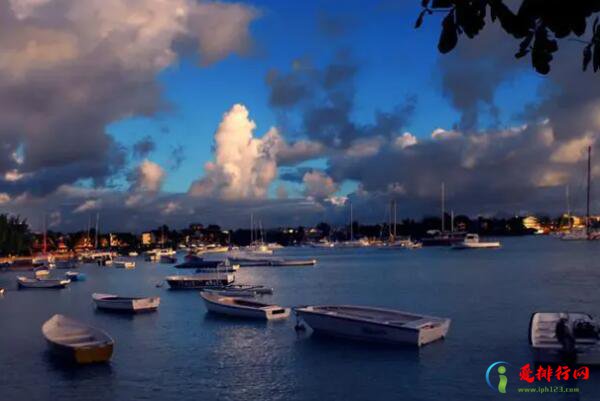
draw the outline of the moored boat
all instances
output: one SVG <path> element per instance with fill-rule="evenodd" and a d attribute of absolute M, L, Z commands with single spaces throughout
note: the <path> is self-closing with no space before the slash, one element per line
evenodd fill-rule
<path fill-rule="evenodd" d="M 285 267 L 295 267 L 308 266 L 312 266 L 316 265 L 317 261 L 316 259 L 275 259 L 270 261 L 270 266 Z"/>
<path fill-rule="evenodd" d="M 585 365 L 600 365 L 600 341 L 598 337 L 598 323 L 590 314 L 565 312 L 560 313 L 536 312 L 531 316 L 529 328 L 529 344 L 536 363 L 563 363 L 567 362 Z"/>
<path fill-rule="evenodd" d="M 60 288 L 64 288 L 70 283 L 70 279 L 60 279 L 38 278 L 30 278 L 22 276 L 18 276 L 17 281 L 19 288 L 36 288 L 45 289 Z"/>
<path fill-rule="evenodd" d="M 225 296 L 202 291 L 200 294 L 205 303 L 207 310 L 210 312 L 236 317 L 267 320 L 280 320 L 288 318 L 290 313 L 290 309 L 275 305 L 267 304 L 241 298 Z"/>
<path fill-rule="evenodd" d="M 73 271 L 68 271 L 65 273 L 65 277 L 70 280 L 73 281 L 84 281 L 86 278 L 85 274 L 79 272 Z"/>
<path fill-rule="evenodd" d="M 133 312 L 131 313 L 154 311 L 158 309 L 160 302 L 160 297 L 122 297 L 117 295 L 93 293 L 92 298 L 97 308 L 107 310 L 125 312 Z"/>
<path fill-rule="evenodd" d="M 80 322 L 62 315 L 56 314 L 42 325 L 42 332 L 52 349 L 54 351 L 68 360 L 76 362 L 80 364 L 99 363 L 109 361 L 113 352 L 114 341 L 109 334 L 102 330 L 92 327 Z"/>
<path fill-rule="evenodd" d="M 496 241 L 489 241 L 485 242 L 480 240 L 478 234 L 467 234 L 461 242 L 456 243 L 452 244 L 452 249 L 461 249 L 459 250 L 468 249 L 485 249 L 500 248 L 501 246 L 500 242 Z"/>
<path fill-rule="evenodd" d="M 122 260 L 118 259 L 113 261 L 113 265 L 115 268 L 132 269 L 136 267 L 135 261 Z"/>
<path fill-rule="evenodd" d="M 393 344 L 405 344 L 419 346 L 444 338 L 448 332 L 451 319 L 415 314 L 396 310 L 370 307 L 339 305 L 325 305 L 323 306 L 308 306 L 295 308 L 296 315 L 301 319 L 317 333 L 363 341 Z"/>
<path fill-rule="evenodd" d="M 192 275 L 175 275 L 166 277 L 165 280 L 167 282 L 171 289 L 195 289 L 210 288 L 226 286 L 234 282 L 234 274 L 228 273 L 210 272 L 212 273 L 200 273 Z"/>

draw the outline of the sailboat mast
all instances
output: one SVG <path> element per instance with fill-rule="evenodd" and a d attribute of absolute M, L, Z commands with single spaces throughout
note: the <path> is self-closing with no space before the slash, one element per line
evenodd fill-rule
<path fill-rule="evenodd" d="M 46 216 L 47 215 L 43 214 L 43 254 L 46 255 L 47 251 L 47 235 L 46 220 Z"/>
<path fill-rule="evenodd" d="M 394 230 L 393 228 L 394 239 L 396 238 L 397 234 L 397 202 L 398 201 L 394 200 Z"/>
<path fill-rule="evenodd" d="M 445 184 L 446 183 L 442 182 L 441 189 L 441 209 L 442 213 L 441 218 L 441 228 L 442 234 L 445 230 Z"/>
<path fill-rule="evenodd" d="M 588 146 L 588 162 L 587 169 L 588 167 L 587 176 L 587 195 L 586 218 L 586 232 L 589 238 L 590 230 L 590 201 L 591 179 L 591 146 Z"/>
<path fill-rule="evenodd" d="M 254 233 L 253 218 L 253 213 L 251 213 L 250 218 L 250 244 L 253 244 L 254 240 L 253 237 Z"/>
<path fill-rule="evenodd" d="M 351 202 L 350 204 L 350 239 L 352 242 L 353 238 L 353 207 Z"/>
<path fill-rule="evenodd" d="M 97 212 L 96 218 L 95 235 L 95 248 L 97 251 L 98 247 L 98 237 L 99 219 L 99 212 Z"/>

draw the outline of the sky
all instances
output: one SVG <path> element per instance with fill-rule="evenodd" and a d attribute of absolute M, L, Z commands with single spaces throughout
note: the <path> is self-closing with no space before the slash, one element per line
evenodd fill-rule
<path fill-rule="evenodd" d="M 454 52 L 442 56 L 437 50 L 441 16 L 429 16 L 419 30 L 414 28 L 421 1 L 267 1 L 232 2 L 179 0 L 0 0 L 0 211 L 26 216 L 35 230 L 45 223 L 54 230 L 81 230 L 99 213 L 102 228 L 114 231 L 139 231 L 163 224 L 181 228 L 192 222 L 216 223 L 226 227 L 247 226 L 251 213 L 266 226 L 308 225 L 323 221 L 341 225 L 348 220 L 350 202 L 354 207 L 354 217 L 362 222 L 386 222 L 389 202 L 396 199 L 401 219 L 440 214 L 440 185 L 445 182 L 448 210 L 473 216 L 565 212 L 567 186 L 573 211 L 583 211 L 586 149 L 595 144 L 600 121 L 597 117 L 599 77 L 580 71 L 580 44 L 563 41 L 548 77 L 535 73 L 527 60 L 513 58 L 519 44 L 490 23 L 476 40 L 462 38 Z M 600 175 L 600 163 L 594 162 L 593 177 Z"/>

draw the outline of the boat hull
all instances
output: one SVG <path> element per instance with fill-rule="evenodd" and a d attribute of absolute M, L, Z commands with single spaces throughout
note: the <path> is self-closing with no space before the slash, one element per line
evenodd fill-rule
<path fill-rule="evenodd" d="M 336 337 L 340 337 L 360 341 L 379 343 L 394 345 L 404 345 L 421 346 L 446 337 L 450 324 L 450 319 L 445 319 L 442 323 L 426 329 L 420 329 L 409 327 L 404 327 L 392 326 L 379 322 L 360 320 L 343 316 L 334 316 L 322 313 L 310 311 L 305 308 L 299 308 L 295 311 L 301 319 L 312 328 L 315 333 Z"/>
<path fill-rule="evenodd" d="M 211 298 L 219 298 L 219 296 L 207 296 L 203 293 L 200 294 L 204 301 L 207 311 L 212 313 L 224 315 L 232 317 L 248 319 L 267 320 L 280 320 L 287 319 L 291 313 L 289 308 L 276 307 L 270 306 L 266 308 L 251 308 L 247 307 L 230 305 L 213 301 Z"/>
<path fill-rule="evenodd" d="M 111 299 L 93 298 L 95 304 L 97 308 L 107 311 L 130 313 L 135 313 L 152 312 L 158 309 L 160 302 L 160 297 L 152 297 L 148 298 L 131 299 L 121 298 Z"/>
<path fill-rule="evenodd" d="M 55 343 L 47 339 L 47 342 L 51 352 L 62 359 L 69 362 L 79 364 L 96 364 L 109 362 L 112 356 L 114 344 L 108 344 L 96 347 L 82 348 L 75 348 Z"/>

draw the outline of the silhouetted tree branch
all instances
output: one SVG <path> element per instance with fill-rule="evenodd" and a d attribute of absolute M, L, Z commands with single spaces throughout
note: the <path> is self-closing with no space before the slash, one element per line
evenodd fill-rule
<path fill-rule="evenodd" d="M 421 0 L 422 9 L 414 25 L 418 29 L 422 24 L 425 16 L 438 12 L 447 13 L 442 22 L 442 29 L 437 47 L 441 53 L 447 53 L 454 49 L 460 36 L 464 34 L 469 38 L 477 36 L 485 26 L 488 13 L 492 23 L 499 22 L 504 31 L 521 41 L 514 57 L 521 58 L 530 54 L 532 64 L 536 71 L 546 75 L 550 70 L 550 64 L 558 47 L 557 39 L 563 39 L 573 35 L 581 37 L 585 34 L 589 18 L 600 11 L 600 0 L 523 0 L 516 13 L 506 5 L 504 0 Z M 597 15 L 593 21 L 591 36 L 588 40 L 571 38 L 585 45 L 583 52 L 583 70 L 585 71 L 591 61 L 594 72 L 600 70 L 600 26 Z"/>

